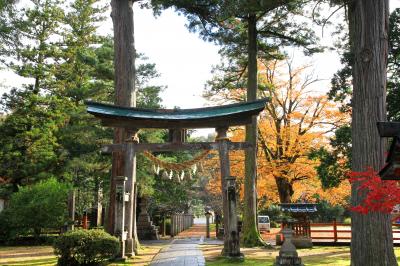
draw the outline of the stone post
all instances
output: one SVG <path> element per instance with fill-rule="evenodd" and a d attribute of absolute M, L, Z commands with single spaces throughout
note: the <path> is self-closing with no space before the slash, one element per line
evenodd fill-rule
<path fill-rule="evenodd" d="M 240 252 L 239 237 L 238 224 L 236 206 L 236 181 L 235 177 L 226 178 L 226 188 L 225 193 L 227 194 L 228 208 L 228 229 L 227 233 L 229 241 L 228 251 L 226 255 L 230 257 L 241 257 L 242 255 Z"/>
<path fill-rule="evenodd" d="M 120 239 L 120 254 L 116 257 L 121 260 L 126 260 L 125 251 L 125 242 L 127 234 L 125 230 L 125 205 L 126 197 L 125 190 L 127 178 L 122 176 L 115 177 L 115 192 L 116 190 L 115 197 L 116 197 L 115 202 L 115 220 L 114 235 Z"/>
<path fill-rule="evenodd" d="M 224 247 L 222 251 L 222 255 L 227 255 L 229 243 L 228 228 L 228 216 L 227 195 L 225 192 L 226 182 L 226 178 L 230 176 L 229 148 L 228 149 L 229 138 L 227 137 L 227 133 L 228 127 L 216 128 L 217 133 L 216 142 L 218 143 L 219 157 L 220 162 L 221 180 L 221 186 L 223 206 L 224 231 Z"/>
<path fill-rule="evenodd" d="M 97 188 L 95 192 L 96 193 L 95 202 L 96 206 L 95 211 L 95 217 L 94 221 L 93 226 L 100 227 L 102 224 L 102 216 L 103 212 L 102 199 L 103 197 L 102 188 L 99 184 L 95 187 Z"/>
<path fill-rule="evenodd" d="M 136 231 L 136 199 L 135 195 L 136 175 L 136 153 L 134 148 L 134 144 L 138 142 L 137 131 L 139 130 L 132 130 L 128 132 L 127 131 L 126 148 L 124 160 L 125 164 L 124 170 L 124 174 L 127 178 L 126 186 L 125 191 L 129 197 L 129 201 L 126 202 L 126 214 L 125 221 L 128 232 L 126 242 L 126 256 L 130 257 L 135 255 L 135 248 L 138 243 Z"/>
<path fill-rule="evenodd" d="M 225 257 L 243 258 L 243 254 L 240 253 L 239 237 L 237 221 L 236 204 L 236 185 L 235 178 L 230 176 L 230 169 L 229 150 L 228 143 L 229 145 L 229 140 L 227 136 L 227 127 L 217 128 L 217 136 L 216 140 L 218 143 L 221 173 L 221 180 L 223 204 L 224 233 L 224 247 L 222 253 Z"/>

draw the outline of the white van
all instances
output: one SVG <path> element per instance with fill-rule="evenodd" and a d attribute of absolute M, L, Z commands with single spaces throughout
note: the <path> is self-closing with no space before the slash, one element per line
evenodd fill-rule
<path fill-rule="evenodd" d="M 259 231 L 265 231 L 270 232 L 270 221 L 269 216 L 259 215 L 258 218 L 258 227 Z"/>

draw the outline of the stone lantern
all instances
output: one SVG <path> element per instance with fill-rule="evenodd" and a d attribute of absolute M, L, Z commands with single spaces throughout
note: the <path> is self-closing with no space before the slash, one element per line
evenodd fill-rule
<path fill-rule="evenodd" d="M 295 219 L 283 219 L 282 222 L 285 226 L 282 230 L 282 234 L 284 235 L 284 242 L 281 247 L 279 254 L 276 258 L 275 266 L 303 266 L 305 265 L 301 262 L 301 258 L 298 255 L 295 245 L 292 242 L 293 231 L 292 230 L 293 223 L 295 223 Z"/>

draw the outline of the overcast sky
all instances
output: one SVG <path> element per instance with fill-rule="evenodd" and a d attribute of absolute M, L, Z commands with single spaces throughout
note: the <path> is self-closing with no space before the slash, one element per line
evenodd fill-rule
<path fill-rule="evenodd" d="M 218 47 L 211 43 L 207 43 L 200 39 L 197 34 L 189 33 L 185 26 L 186 20 L 183 16 L 179 16 L 171 10 L 164 11 L 159 18 L 154 18 L 151 11 L 147 10 L 142 10 L 136 7 L 135 10 L 135 39 L 137 50 L 146 54 L 152 62 L 157 63 L 157 68 L 162 75 L 159 82 L 168 86 L 167 90 L 163 94 L 164 105 L 169 108 L 176 106 L 183 108 L 200 107 L 205 104 L 205 100 L 201 98 L 205 82 L 212 77 L 210 72 L 213 65 L 220 63 L 220 58 L 218 54 Z M 330 81 L 332 76 L 340 66 L 339 56 L 334 52 L 327 52 L 309 57 L 304 57 L 300 51 L 290 52 L 290 54 L 295 54 L 294 63 L 298 65 L 312 62 L 315 74 L 318 78 L 324 80 L 317 85 L 321 91 L 329 91 Z M 319 27 L 316 31 L 324 45 L 332 45 L 332 39 L 329 30 L 325 29 L 324 36 L 321 36 L 322 31 Z M 390 0 L 391 10 L 400 6 L 400 0 Z"/>

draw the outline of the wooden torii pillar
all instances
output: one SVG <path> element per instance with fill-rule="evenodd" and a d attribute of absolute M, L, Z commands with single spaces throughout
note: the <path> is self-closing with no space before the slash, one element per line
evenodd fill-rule
<path fill-rule="evenodd" d="M 221 177 L 221 186 L 223 197 L 224 241 L 223 256 L 236 258 L 244 256 L 240 252 L 239 236 L 237 218 L 237 210 L 236 180 L 230 173 L 229 150 L 243 150 L 253 148 L 251 144 L 244 142 L 231 142 L 226 134 L 230 126 L 239 126 L 251 123 L 252 117 L 263 110 L 267 99 L 258 101 L 214 107 L 194 109 L 168 110 L 158 110 L 123 107 L 93 102 L 86 102 L 88 112 L 101 119 L 103 126 L 123 128 L 133 136 L 140 128 L 163 128 L 170 129 L 171 143 L 139 143 L 134 139 L 129 140 L 125 143 L 105 145 L 102 150 L 103 154 L 116 152 L 124 154 L 125 162 L 124 174 L 126 178 L 125 192 L 128 199 L 124 208 L 119 210 L 127 209 L 126 213 L 117 212 L 116 221 L 123 226 L 123 230 L 119 227 L 122 244 L 128 247 L 135 236 L 136 226 L 134 218 L 134 211 L 136 199 L 133 185 L 136 179 L 136 170 L 132 164 L 136 153 L 145 151 L 154 152 L 189 150 L 218 150 L 220 159 Z M 187 143 L 182 135 L 183 130 L 190 128 L 211 128 L 216 128 L 217 133 L 216 142 Z M 124 248 L 120 255 L 124 257 Z"/>

